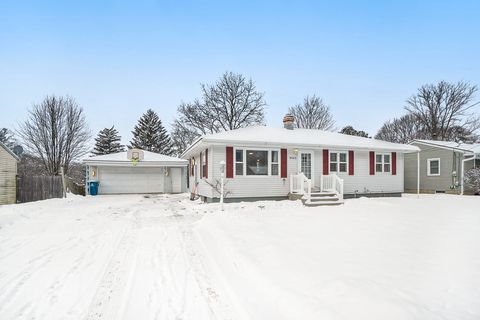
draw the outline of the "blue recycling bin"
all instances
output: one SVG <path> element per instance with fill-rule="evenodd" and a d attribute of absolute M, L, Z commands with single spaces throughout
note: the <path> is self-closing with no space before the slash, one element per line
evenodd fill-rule
<path fill-rule="evenodd" d="M 89 181 L 89 185 L 90 195 L 95 196 L 98 194 L 98 190 L 99 182 L 97 181 Z"/>

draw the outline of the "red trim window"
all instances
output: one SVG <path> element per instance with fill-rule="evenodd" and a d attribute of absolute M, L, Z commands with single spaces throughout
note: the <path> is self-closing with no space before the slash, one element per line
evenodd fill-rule
<path fill-rule="evenodd" d="M 397 154 L 396 152 L 392 152 L 392 175 L 396 175 L 397 171 Z"/>
<path fill-rule="evenodd" d="M 324 149 L 323 152 L 323 175 L 328 175 L 329 173 L 329 151 L 328 149 Z"/>
<path fill-rule="evenodd" d="M 233 149 L 234 148 L 230 146 L 229 148 L 227 145 L 226 150 L 226 178 L 233 178 L 234 164 Z"/>
<path fill-rule="evenodd" d="M 281 178 L 287 178 L 287 149 L 281 149 Z"/>
<path fill-rule="evenodd" d="M 330 158 L 330 172 L 345 173 L 347 172 L 348 163 L 348 159 L 347 152 L 344 152 L 330 151 L 329 160 Z"/>
<path fill-rule="evenodd" d="M 354 151 L 350 150 L 348 153 L 349 169 L 349 175 L 354 175 Z"/>

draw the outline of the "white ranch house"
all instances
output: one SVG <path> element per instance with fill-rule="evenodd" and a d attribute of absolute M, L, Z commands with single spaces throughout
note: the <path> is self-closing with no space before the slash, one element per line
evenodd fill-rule
<path fill-rule="evenodd" d="M 191 193 L 200 196 L 206 201 L 217 201 L 220 196 L 218 185 L 222 176 L 220 163 L 225 162 L 225 201 L 236 201 L 258 199 L 278 199 L 300 195 L 309 203 L 320 199 L 329 204 L 335 201 L 340 201 L 345 197 L 366 196 L 400 195 L 404 190 L 404 154 L 409 153 L 419 153 L 419 147 L 412 145 L 398 144 L 367 138 L 311 129 L 294 129 L 292 119 L 286 115 L 283 128 L 276 128 L 261 126 L 250 127 L 202 136 L 193 143 L 180 157 L 190 161 L 189 176 L 189 188 Z"/>

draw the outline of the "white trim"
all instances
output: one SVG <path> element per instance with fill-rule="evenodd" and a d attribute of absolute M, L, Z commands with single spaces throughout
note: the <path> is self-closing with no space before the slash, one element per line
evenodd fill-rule
<path fill-rule="evenodd" d="M 422 144 L 428 146 L 435 147 L 452 151 L 456 151 L 457 152 L 470 154 L 472 151 L 455 147 L 452 146 L 452 147 L 434 143 L 416 140 L 414 140 L 409 143 L 411 145 L 413 145 L 415 143 Z"/>
<path fill-rule="evenodd" d="M 236 163 L 237 165 L 236 157 L 236 153 L 237 149 L 242 150 L 243 158 L 243 175 L 238 175 L 238 177 L 258 178 L 267 177 L 281 177 L 281 154 L 280 149 L 274 148 L 251 147 L 235 146 L 233 149 L 234 157 L 233 161 L 234 165 L 234 172 L 233 177 L 235 178 L 237 177 L 236 170 Z M 247 175 L 247 150 L 252 151 L 267 151 L 267 175 Z M 272 163 L 271 158 L 272 151 L 278 151 L 278 175 L 272 175 L 271 171 L 271 167 Z"/>
<path fill-rule="evenodd" d="M 297 162 L 297 172 L 300 173 L 301 167 L 301 154 L 303 153 L 312 155 L 311 156 L 311 184 L 312 186 L 316 185 L 314 184 L 315 178 L 314 180 L 315 174 L 315 154 L 314 150 L 300 149 L 299 151 L 298 149 Z"/>
<path fill-rule="evenodd" d="M 349 167 L 349 153 L 348 151 L 340 150 L 329 150 L 328 161 L 328 171 L 329 173 L 334 172 L 339 175 L 348 175 Z M 332 171 L 330 166 L 331 162 L 331 157 L 329 156 L 333 153 L 336 153 L 337 155 L 337 161 L 333 163 L 337 163 L 337 169 L 336 171 Z M 346 162 L 340 162 L 340 155 L 341 153 L 345 153 L 346 155 Z M 340 163 L 345 163 L 346 165 L 346 171 L 339 171 L 340 167 Z"/>
<path fill-rule="evenodd" d="M 439 158 L 428 158 L 427 161 L 427 176 L 440 176 L 441 174 L 441 159 Z M 430 172 L 431 166 L 431 164 L 429 164 L 433 161 L 438 161 L 438 174 L 433 174 Z"/>
<path fill-rule="evenodd" d="M 375 174 L 392 174 L 392 153 L 385 153 L 375 152 L 374 155 L 374 164 Z M 389 164 L 391 166 L 390 167 L 389 171 L 385 171 L 384 168 L 385 168 L 385 164 Z M 377 171 L 377 164 L 381 164 L 382 166 L 382 171 Z M 377 155 L 381 155 L 382 156 L 382 160 L 381 162 L 377 162 Z M 385 156 L 388 155 L 389 157 L 389 162 L 385 162 Z"/>

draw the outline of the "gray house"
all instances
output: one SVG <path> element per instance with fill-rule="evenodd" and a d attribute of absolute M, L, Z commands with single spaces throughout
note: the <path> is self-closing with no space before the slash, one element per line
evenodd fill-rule
<path fill-rule="evenodd" d="M 5 204 L 12 204 L 16 202 L 16 184 L 17 164 L 18 158 L 10 149 L 0 142 L 0 205 Z"/>
<path fill-rule="evenodd" d="M 467 193 L 471 193 L 470 189 L 462 184 L 464 172 L 476 166 L 480 168 L 480 144 L 470 144 L 444 141 L 424 140 L 415 140 L 410 143 L 420 148 L 420 156 L 418 160 L 415 154 L 405 154 L 405 191 L 417 192 L 417 177 L 418 163 L 420 170 L 420 191 L 426 193 L 431 193 L 442 192 L 458 194 Z"/>

